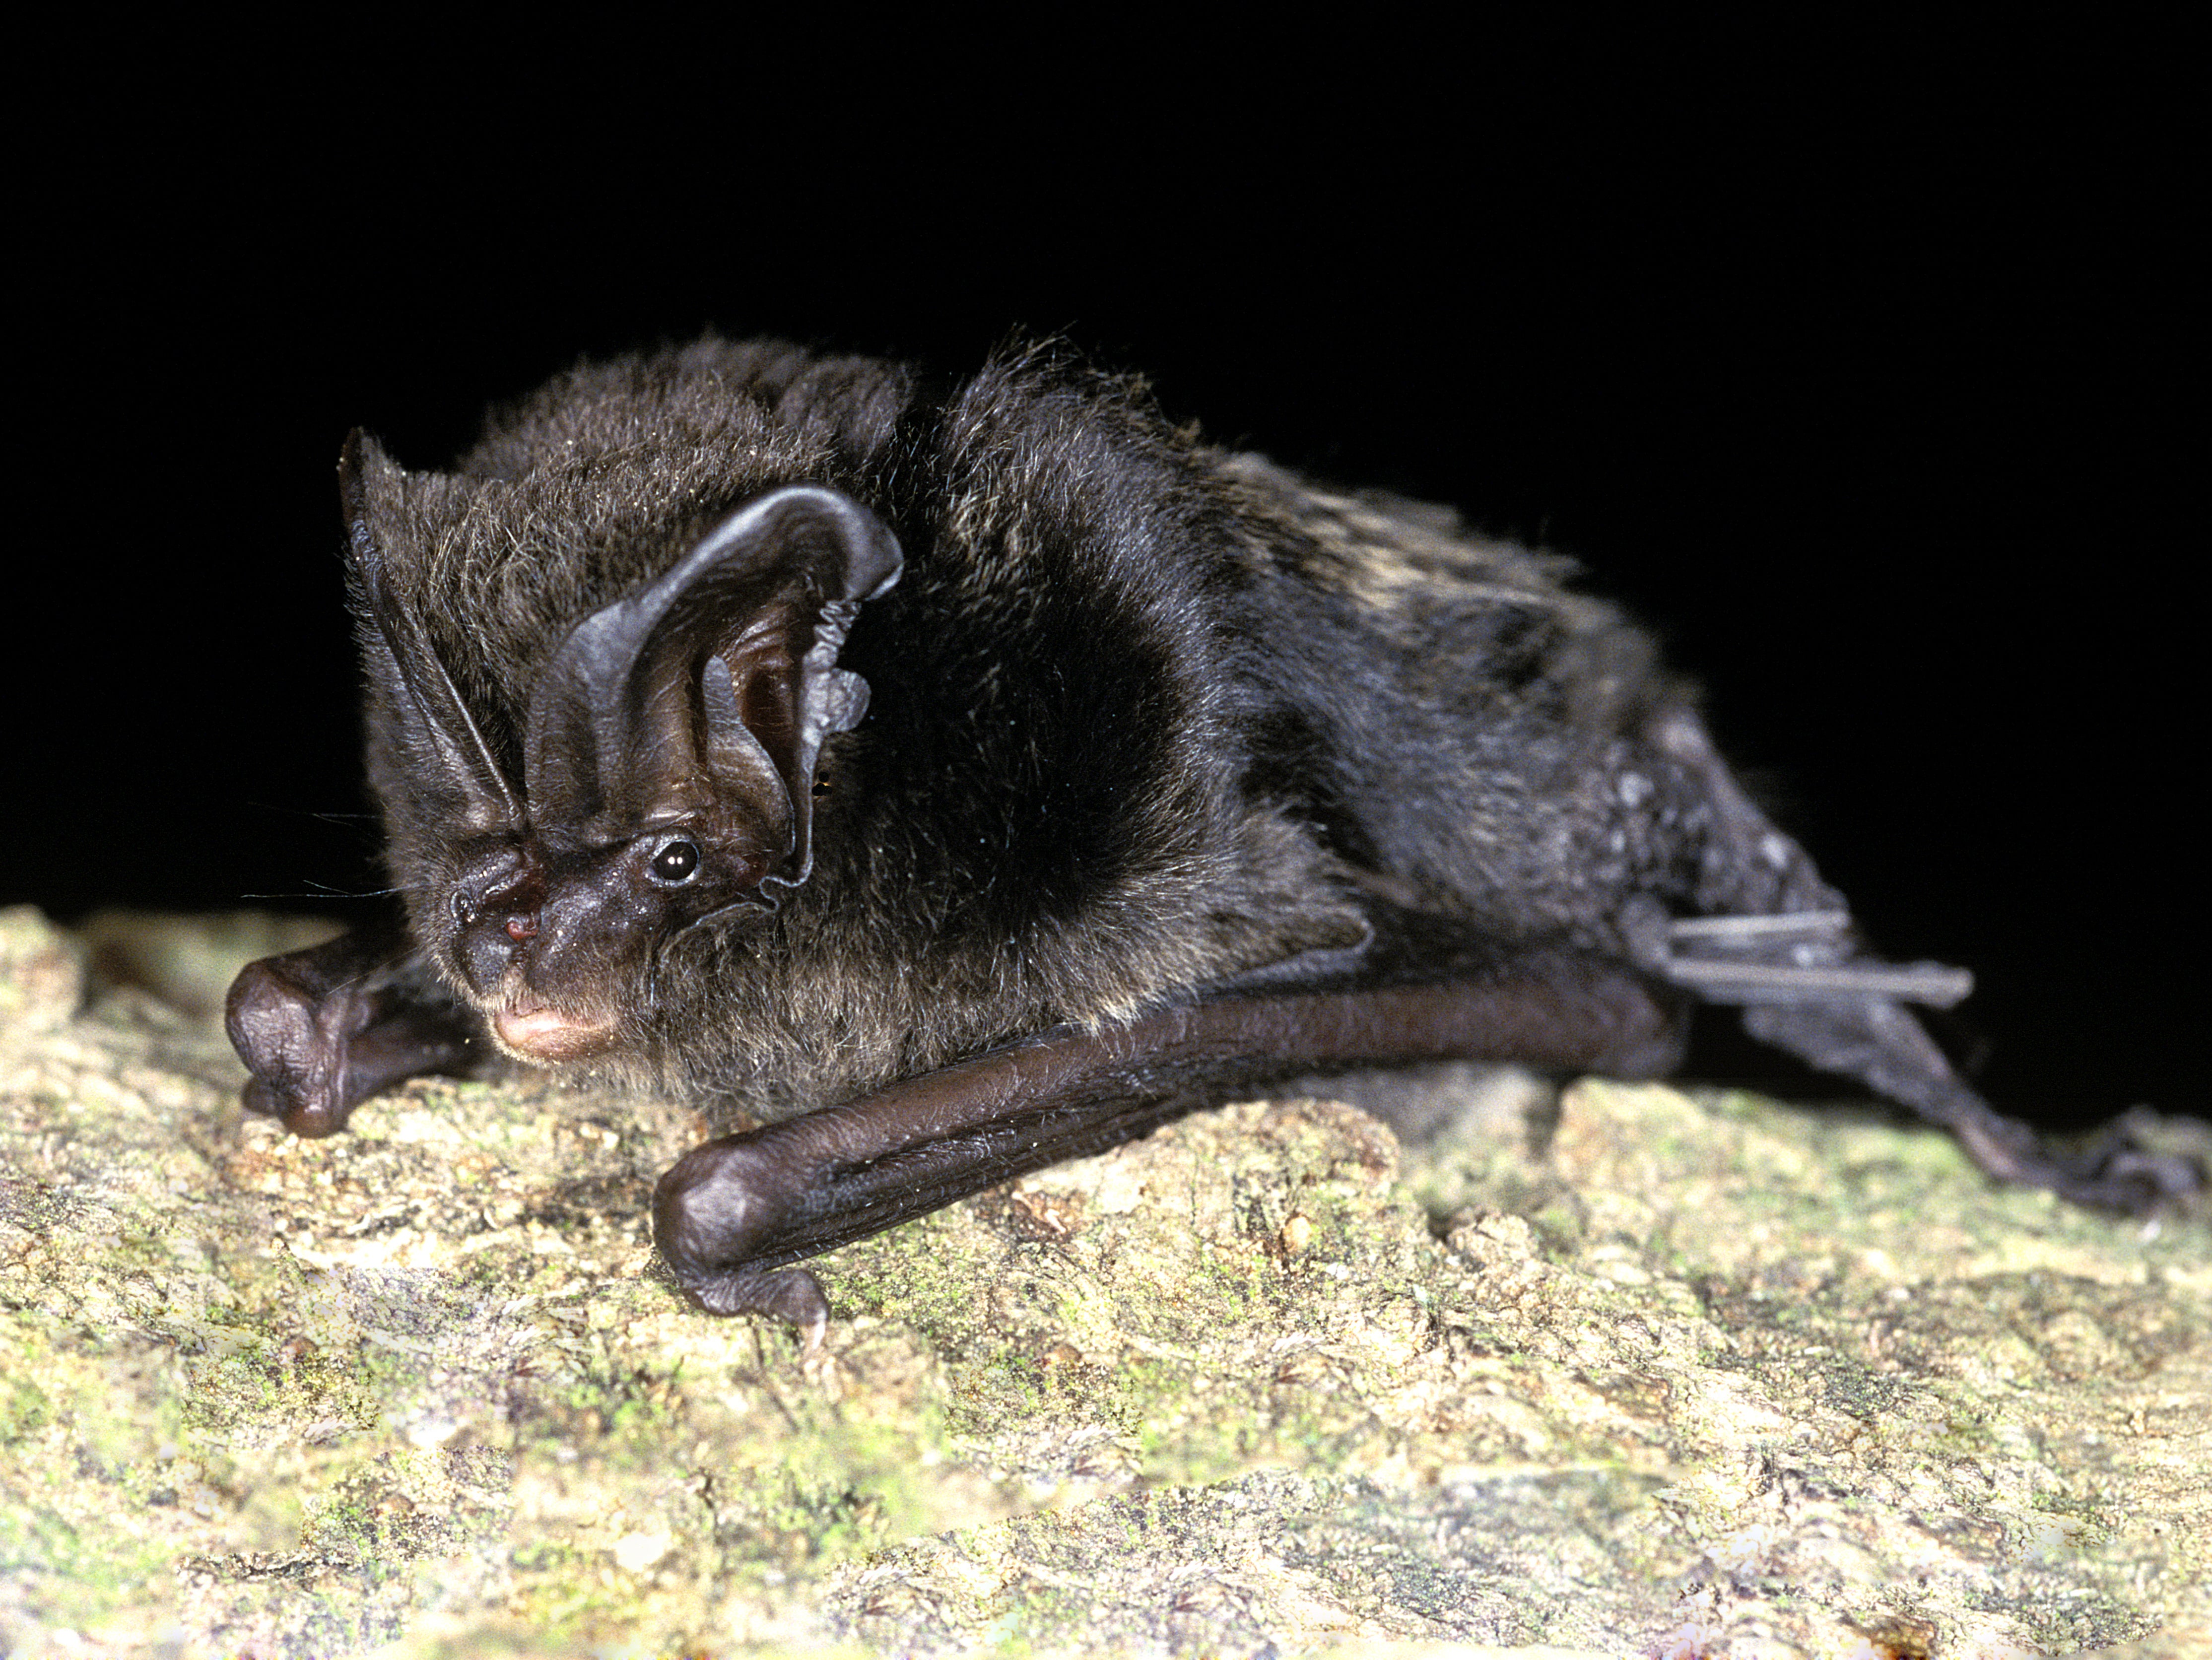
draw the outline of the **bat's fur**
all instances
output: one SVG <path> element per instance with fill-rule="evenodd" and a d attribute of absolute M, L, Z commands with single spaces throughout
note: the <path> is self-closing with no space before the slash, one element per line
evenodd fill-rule
<path fill-rule="evenodd" d="M 872 508 L 895 532 L 907 561 L 898 586 L 863 606 L 839 660 L 872 688 L 867 720 L 822 750 L 812 876 L 771 917 L 684 933 L 659 952 L 607 966 L 625 1042 L 599 1065 L 629 1063 L 686 1091 L 773 1110 L 838 1100 L 1057 1023 L 1103 1023 L 1286 960 L 1429 928 L 1469 947 L 1553 940 L 1648 964 L 1667 915 L 1838 906 L 1797 849 L 1771 832 L 1747 838 L 1714 812 L 1708 781 L 1662 741 L 1686 696 L 1643 635 L 1604 604 L 1569 592 L 1565 561 L 1469 533 L 1446 511 L 1386 496 L 1340 495 L 1164 423 L 1142 388 L 1036 349 L 1007 354 L 945 396 L 900 365 L 712 338 L 679 350 L 578 369 L 500 417 L 453 474 L 404 473 L 373 448 L 362 463 L 366 517 L 397 600 L 418 618 L 505 773 L 517 778 L 532 689 L 574 622 L 660 574 L 749 497 L 792 482 L 830 484 Z M 422 812 L 388 680 L 371 685 L 369 763 L 416 939 L 456 983 L 447 893 L 459 854 L 451 828 Z"/>
<path fill-rule="evenodd" d="M 1011 352 L 942 391 L 897 364 L 714 340 L 575 371 L 501 417 L 452 474 L 410 474 L 358 439 L 343 462 L 356 610 L 369 681 L 368 756 L 409 938 L 380 925 L 242 970 L 226 1011 L 253 1109 L 318 1136 L 398 1079 L 471 1065 L 483 1048 L 637 1077 L 756 1121 L 686 1153 L 655 1189 L 654 1237 L 678 1284 L 704 1310 L 771 1313 L 821 1335 L 829 1304 L 796 1261 L 1050 1162 L 1116 1145 L 1210 1101 L 1326 1067 L 1455 1055 L 1647 1073 L 1675 1058 L 1689 998 L 1741 1004 L 1752 1034 L 1920 1110 L 1994 1175 L 2124 1211 L 2202 1195 L 2204 1171 L 2115 1135 L 2079 1155 L 2053 1154 L 1961 1083 L 1902 1003 L 1955 1000 L 1966 976 L 1866 957 L 1840 897 L 1744 795 L 1644 634 L 1568 586 L 1564 561 L 1471 534 L 1440 508 L 1332 491 L 1163 422 L 1143 389 L 1040 348 Z"/>

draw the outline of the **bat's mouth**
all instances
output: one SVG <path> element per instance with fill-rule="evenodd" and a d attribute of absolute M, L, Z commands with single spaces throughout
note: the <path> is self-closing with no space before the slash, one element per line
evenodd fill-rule
<path fill-rule="evenodd" d="M 617 1024 L 611 1017 L 580 1015 L 544 1005 L 514 1003 L 495 1011 L 489 1022 L 500 1047 L 520 1058 L 541 1063 L 574 1061 L 599 1053 L 614 1044 Z"/>

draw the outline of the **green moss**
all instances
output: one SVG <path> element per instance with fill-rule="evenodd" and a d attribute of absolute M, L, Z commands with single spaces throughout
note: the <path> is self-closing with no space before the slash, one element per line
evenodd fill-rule
<path fill-rule="evenodd" d="M 51 1420 L 52 1407 L 45 1393 L 29 1378 L 20 1377 L 0 1377 L 0 1444 L 12 1444 L 43 1428 Z"/>
<path fill-rule="evenodd" d="M 155 1544 L 123 1545 L 104 1535 L 85 1536 L 51 1512 L 35 1511 L 0 1519 L 0 1575 L 15 1585 L 22 1602 L 45 1625 L 77 1629 L 96 1627 L 120 1610 L 141 1604 L 158 1585 L 169 1554 Z"/>
<path fill-rule="evenodd" d="M 2212 1245 L 2177 1222 L 2154 1239 L 1964 1176 L 1948 1143 L 1879 1119 L 1588 1084 L 1567 1091 L 1549 1145 L 1470 1128 L 1409 1154 L 1361 1116 L 1324 1102 L 1236 1106 L 844 1249 L 817 1265 L 836 1313 L 821 1357 L 774 1327 L 693 1315 L 650 1270 L 641 1218 L 653 1177 L 698 1132 L 682 1110 L 538 1085 L 414 1085 L 364 1111 L 361 1134 L 307 1145 L 237 1120 L 216 1047 L 179 1070 L 146 1048 L 144 1021 L 60 1025 L 0 1100 L 0 1624 L 26 1652 L 40 1621 L 102 1635 L 183 1628 L 216 1648 L 338 1655 L 405 1633 L 417 1652 L 539 1652 L 562 1644 L 625 1655 L 812 1648 L 852 1633 L 881 1650 L 1289 1651 L 1348 1630 L 1646 1646 L 1680 1625 L 1686 1583 L 1717 1634 L 1844 1652 L 1836 1608 L 1887 1608 L 1973 1653 L 2036 1633 L 2106 1633 L 2194 1608 L 2173 1565 L 2203 1555 L 2205 1520 L 2172 1501 L 2202 1470 Z"/>

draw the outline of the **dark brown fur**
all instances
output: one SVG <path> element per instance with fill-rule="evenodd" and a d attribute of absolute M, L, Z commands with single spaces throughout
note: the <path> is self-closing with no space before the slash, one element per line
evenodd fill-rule
<path fill-rule="evenodd" d="M 456 1037 L 360 1066 L 368 1087 L 422 1065 L 459 1064 L 486 1015 L 533 997 L 609 1024 L 589 1062 L 770 1116 L 856 1098 L 1026 1040 L 1113 1033 L 1164 1009 L 1322 987 L 1367 991 L 1456 976 L 1497 982 L 1674 985 L 1750 1006 L 1753 1030 L 1950 1123 L 1991 1169 L 2100 1202 L 2139 1203 L 2180 1176 L 2054 1165 L 1959 1084 L 1896 1000 L 1948 1000 L 1961 987 L 1942 970 L 1891 970 L 1860 952 L 1836 894 L 1737 789 L 1647 638 L 1603 604 L 1567 590 L 1565 561 L 1472 534 L 1441 508 L 1331 490 L 1165 424 L 1140 388 L 1037 350 L 1008 355 L 941 396 L 904 366 L 709 339 L 678 351 L 579 369 L 501 417 L 452 474 L 405 473 L 368 445 L 354 463 L 357 595 L 370 665 L 369 773 L 386 815 L 391 870 L 429 970 L 477 1012 L 441 1015 Z M 703 924 L 640 922 L 586 950 L 548 939 L 563 854 L 497 849 L 585 843 L 526 798 L 534 708 L 572 669 L 572 630 L 646 591 L 748 503 L 789 485 L 823 486 L 896 538 L 904 573 L 860 607 L 836 665 L 867 683 L 867 718 L 826 737 L 813 766 L 811 871 Z M 301 1081 L 344 1051 L 332 1010 L 368 960 L 364 949 L 240 986 L 233 1014 L 264 1108 L 318 1131 L 343 1123 L 348 1085 Z M 488 759 L 459 782 L 439 746 L 471 725 Z M 401 968 L 380 1010 L 436 1003 L 422 970 Z M 1219 1056 L 1207 1088 L 1283 1070 Z M 785 792 L 746 787 L 740 806 L 781 823 Z M 441 669 L 467 713 L 421 714 Z M 571 702 L 603 715 L 620 700 L 586 678 Z M 1801 918 L 1715 934 L 1696 918 Z M 714 735 L 693 665 L 690 729 Z"/>
<path fill-rule="evenodd" d="M 1636 732 L 1676 687 L 1657 675 L 1650 646 L 1602 605 L 1559 588 L 1568 562 L 1469 537 L 1438 508 L 1318 492 L 1258 458 L 1214 452 L 1162 425 L 1134 386 L 1023 356 L 994 366 L 950 405 L 908 423 L 911 377 L 889 366 L 710 340 L 676 354 L 578 371 L 507 415 L 452 475 L 411 475 L 372 462 L 369 520 L 403 601 L 421 616 L 495 746 L 512 759 L 533 680 L 569 623 L 665 568 L 716 519 L 773 485 L 825 481 L 879 506 L 910 553 L 902 584 L 865 611 L 842 658 L 872 687 L 870 721 L 830 743 L 814 875 L 764 931 L 684 943 L 650 1002 L 636 985 L 611 996 L 680 1087 L 829 1101 L 1055 1023 L 1123 1019 L 1151 1002 L 1321 946 L 1354 945 L 1373 891 L 1515 941 L 1556 936 L 1625 956 L 1619 911 L 1641 894 L 1695 908 L 1701 810 Z M 435 955 L 441 826 L 417 822 L 373 704 L 370 774 L 386 807 L 392 869 Z M 1620 775 L 1639 765 L 1656 785 L 1637 810 L 1621 803 Z"/>

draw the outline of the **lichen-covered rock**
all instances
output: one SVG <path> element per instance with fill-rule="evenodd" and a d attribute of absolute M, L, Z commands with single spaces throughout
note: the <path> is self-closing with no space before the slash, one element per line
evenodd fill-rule
<path fill-rule="evenodd" d="M 837 1315 L 817 1362 L 777 1328 L 695 1314 L 654 1272 L 644 1214 L 654 1176 L 704 1129 L 681 1107 L 544 1082 L 417 1084 L 361 1110 L 346 1136 L 302 1143 L 236 1110 L 240 1072 L 209 1019 L 206 992 L 266 931 L 106 924 L 89 953 L 23 912 L 0 915 L 0 1651 L 197 1656 L 769 1653 L 1405 1653 L 1857 1657 L 2212 1652 L 2212 1240 L 2201 1219 L 2145 1230 L 1988 1187 L 1942 1137 L 1875 1116 L 1583 1082 L 1558 1100 L 1449 1071 L 1427 1079 L 1412 1151 L 1365 1112 L 1324 1098 L 1234 1105 L 848 1248 L 818 1265 Z M 137 965 L 79 1014 L 82 963 Z"/>

